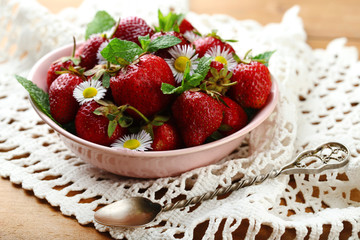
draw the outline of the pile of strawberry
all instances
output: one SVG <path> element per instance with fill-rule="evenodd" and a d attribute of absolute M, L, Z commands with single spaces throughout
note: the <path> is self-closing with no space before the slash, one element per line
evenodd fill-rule
<path fill-rule="evenodd" d="M 144 131 L 151 137 L 149 151 L 169 150 L 195 146 L 227 136 L 237 131 L 246 125 L 254 113 L 265 105 L 272 85 L 271 78 L 267 65 L 269 58 L 273 52 L 268 52 L 252 57 L 248 54 L 240 59 L 229 42 L 222 39 L 214 32 L 202 36 L 182 14 L 169 13 L 166 17 L 159 11 L 159 24 L 154 28 L 138 17 L 126 17 L 116 22 L 107 12 L 100 11 L 88 25 L 86 32 L 86 41 L 77 48 L 75 42 L 72 56 L 65 57 L 51 64 L 47 74 L 48 96 L 48 106 L 42 107 L 44 111 L 59 124 L 81 138 L 101 145 L 110 146 L 119 139 Z M 131 136 L 126 143 L 131 145 Z M 129 149 L 138 149 L 134 146 Z"/>

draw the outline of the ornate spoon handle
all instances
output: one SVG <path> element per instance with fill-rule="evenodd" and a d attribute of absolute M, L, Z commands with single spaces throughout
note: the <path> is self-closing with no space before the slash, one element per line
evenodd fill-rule
<path fill-rule="evenodd" d="M 200 196 L 196 196 L 186 200 L 181 200 L 174 203 L 167 203 L 162 209 L 162 211 L 169 211 L 177 208 L 181 208 L 214 198 L 214 197 L 226 194 L 248 186 L 261 183 L 269 178 L 275 178 L 281 174 L 316 174 L 329 169 L 337 169 L 346 165 L 349 161 L 350 151 L 345 145 L 337 142 L 329 142 L 319 146 L 315 149 L 301 152 L 295 159 L 295 160 L 279 170 L 273 170 L 268 173 L 249 178 L 244 178 L 226 187 L 222 187 L 212 192 L 208 192 Z"/>

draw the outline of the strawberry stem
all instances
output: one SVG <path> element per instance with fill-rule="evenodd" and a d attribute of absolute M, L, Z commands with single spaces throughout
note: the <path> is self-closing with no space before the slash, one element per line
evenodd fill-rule
<path fill-rule="evenodd" d="M 118 27 L 120 23 L 121 18 L 119 18 L 115 25 L 113 32 L 111 33 L 108 39 L 112 39 L 117 30 Z"/>
<path fill-rule="evenodd" d="M 73 35 L 73 46 L 72 53 L 71 57 L 74 58 L 75 57 L 76 47 L 76 39 Z"/>
<path fill-rule="evenodd" d="M 136 113 L 147 123 L 151 122 L 149 120 L 149 119 L 138 110 L 130 105 L 125 105 L 127 106 L 123 109 L 130 109 L 134 111 Z"/>

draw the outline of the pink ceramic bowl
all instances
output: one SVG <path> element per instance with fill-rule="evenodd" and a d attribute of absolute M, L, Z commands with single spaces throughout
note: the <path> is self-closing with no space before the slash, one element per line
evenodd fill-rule
<path fill-rule="evenodd" d="M 239 146 L 243 140 L 246 134 L 261 124 L 273 111 L 277 102 L 278 94 L 278 87 L 274 78 L 270 96 L 266 105 L 244 128 L 231 135 L 216 141 L 199 146 L 176 150 L 154 152 L 140 152 L 128 150 L 117 150 L 90 142 L 80 138 L 66 131 L 55 123 L 37 108 L 35 104 L 31 101 L 32 105 L 41 118 L 52 128 L 59 133 L 60 138 L 71 151 L 82 160 L 100 168 L 118 175 L 141 178 L 155 178 L 173 176 L 178 175 L 187 171 L 214 163 L 226 156 Z M 29 78 L 38 86 L 47 92 L 46 79 L 47 71 L 51 63 L 61 57 L 71 55 L 72 45 L 68 45 L 50 52 L 39 60 L 30 71 Z"/>

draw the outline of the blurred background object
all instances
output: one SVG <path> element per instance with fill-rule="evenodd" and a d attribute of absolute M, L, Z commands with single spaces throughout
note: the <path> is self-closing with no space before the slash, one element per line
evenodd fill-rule
<path fill-rule="evenodd" d="M 360 2 L 356 0 L 319 0 L 315 1 L 311 0 L 304 0 L 300 1 L 290 0 L 224 0 L 220 1 L 216 0 L 189 0 L 188 3 L 184 0 L 184 4 L 188 4 L 190 11 L 200 14 L 226 14 L 240 20 L 245 19 L 251 19 L 263 24 L 267 24 L 273 22 L 279 22 L 286 11 L 294 5 L 300 6 L 300 16 L 303 20 L 305 29 L 308 36 L 308 43 L 313 48 L 325 48 L 328 43 L 335 38 L 344 37 L 348 38 L 348 45 L 357 47 L 360 51 L 360 31 L 355 31 L 360 21 Z M 82 0 L 54 0 L 50 1 L 42 0 L 37 1 L 48 8 L 51 12 L 56 13 L 67 7 L 77 7 L 81 5 Z"/>

